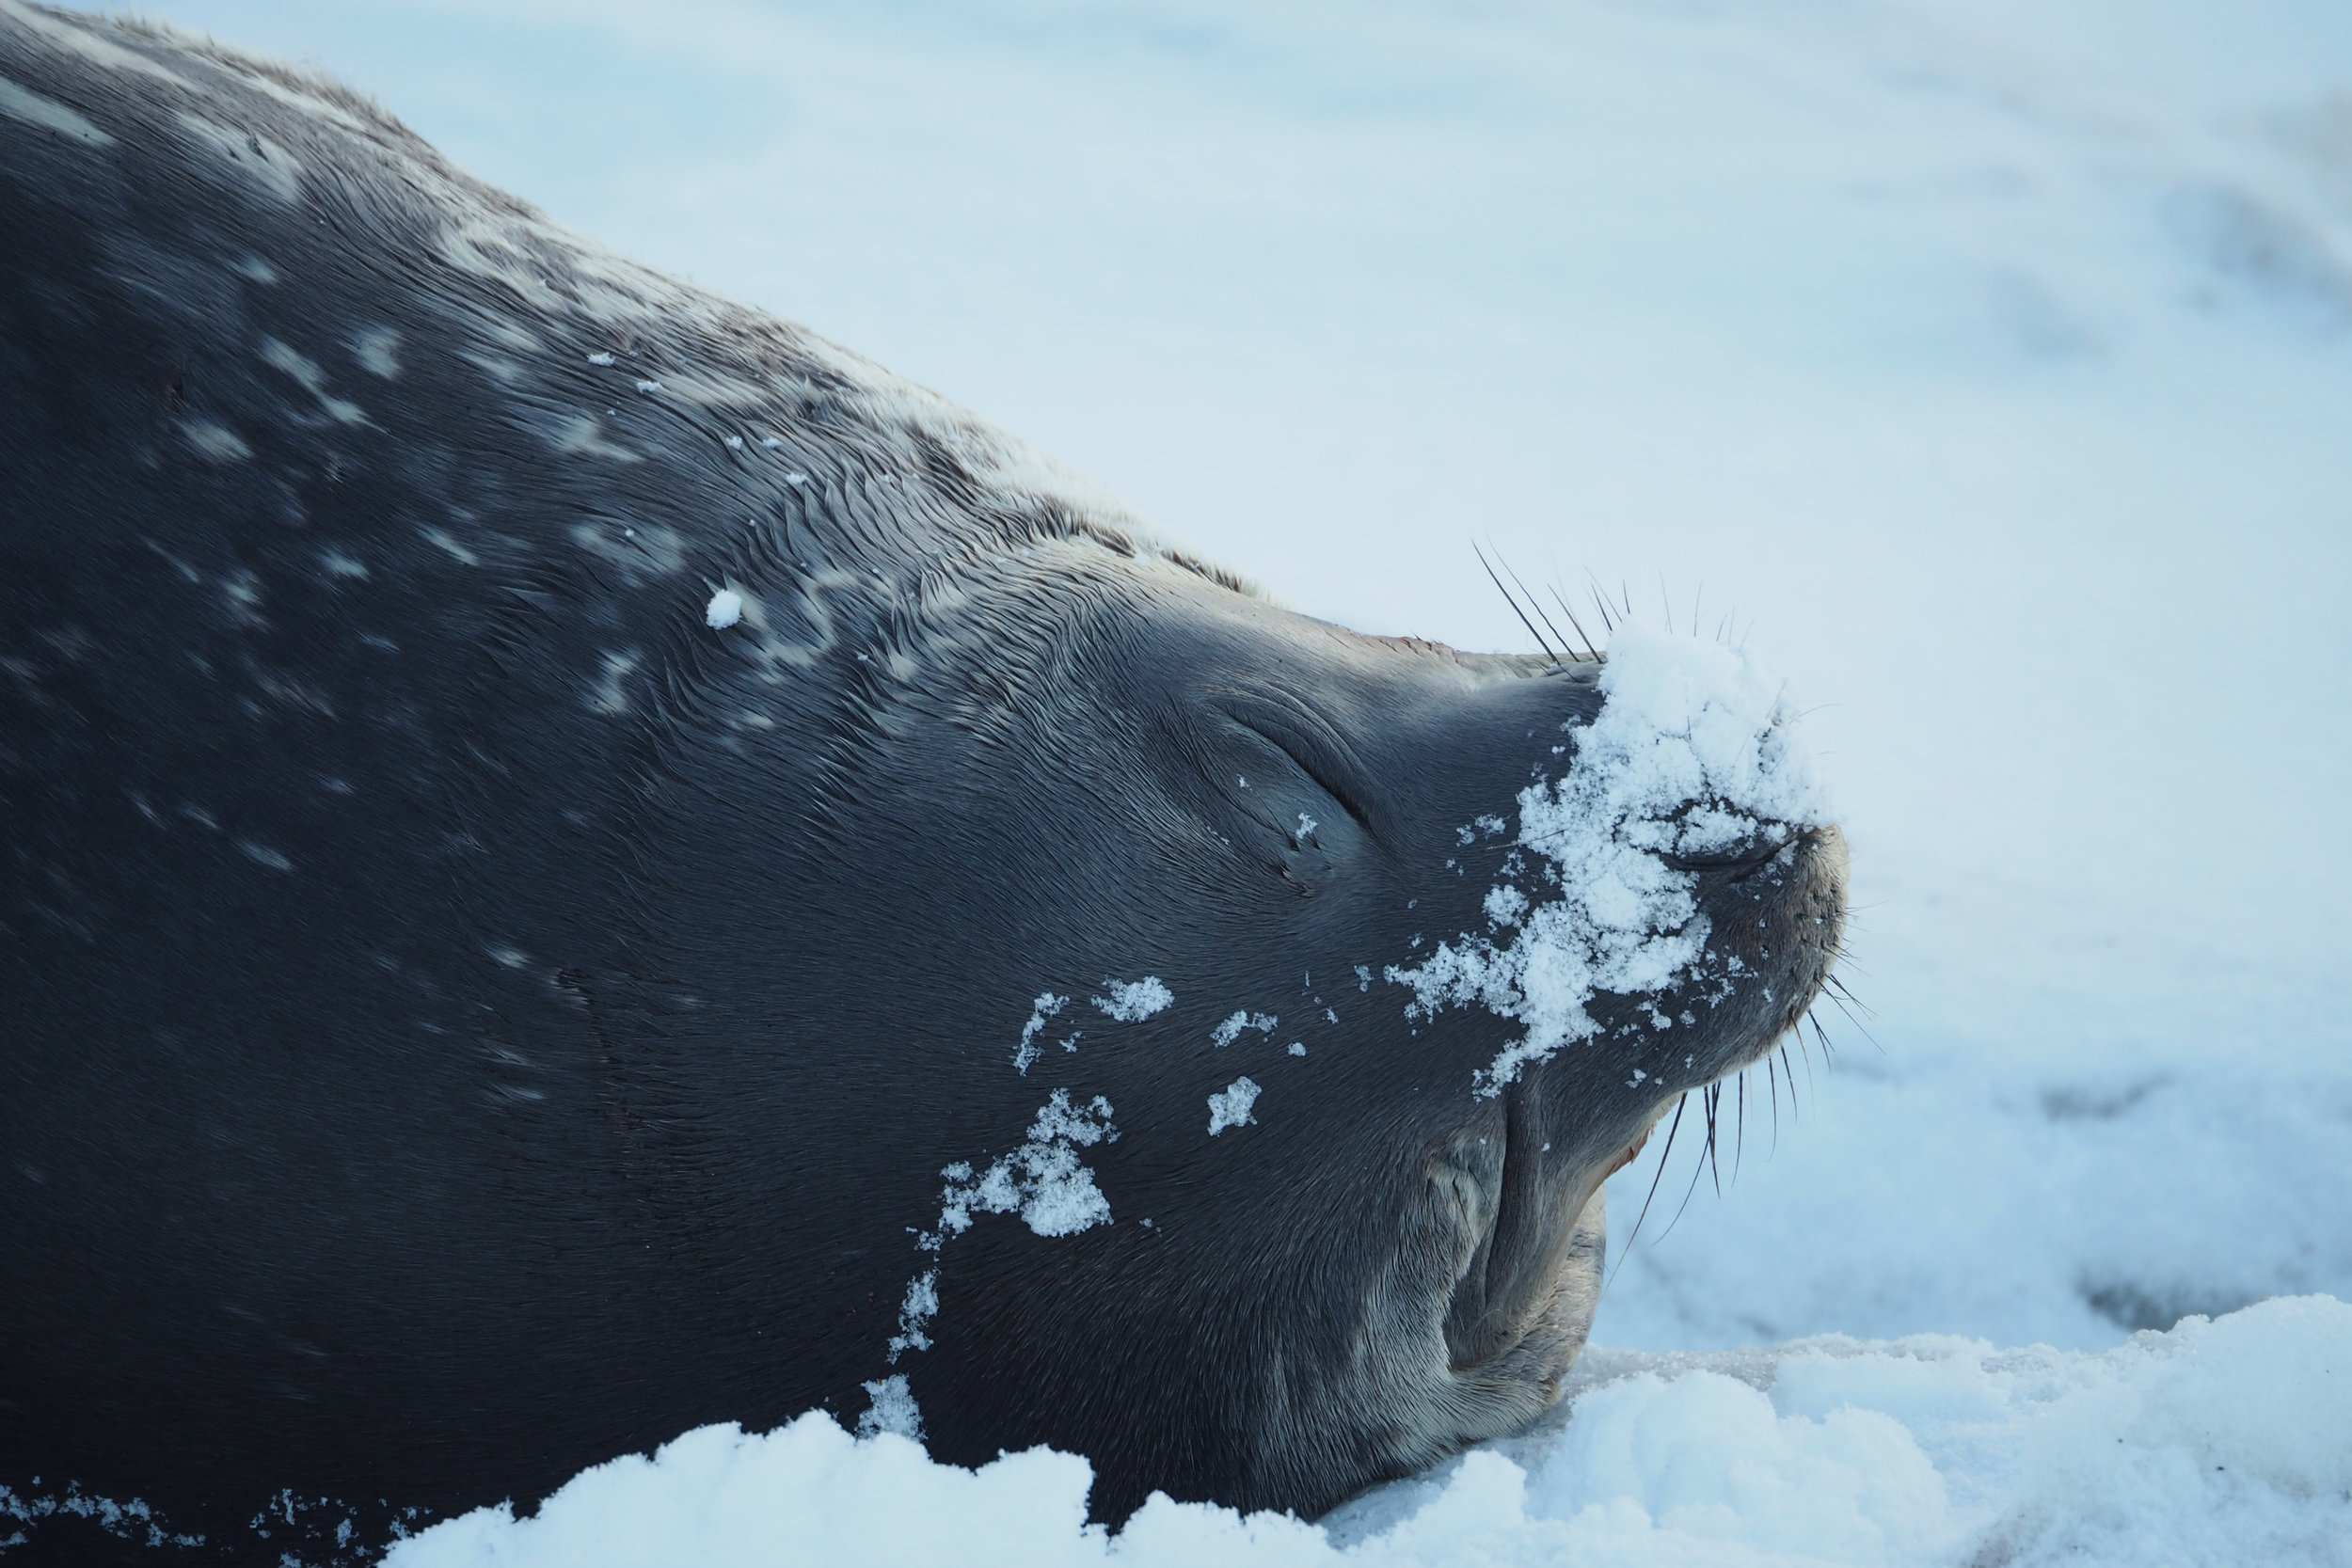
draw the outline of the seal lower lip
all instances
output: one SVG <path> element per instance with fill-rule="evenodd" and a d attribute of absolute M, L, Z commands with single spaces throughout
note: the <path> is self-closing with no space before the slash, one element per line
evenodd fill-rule
<path fill-rule="evenodd" d="M 1445 1326 L 1453 1370 L 1460 1373 L 1501 1356 L 1516 1346 L 1540 1315 L 1554 1287 L 1555 1275 L 1586 1200 L 1564 1190 L 1568 1171 L 1542 1132 L 1539 1095 L 1522 1082 L 1506 1090 L 1505 1153 L 1495 1220 L 1454 1290 Z M 1607 1164 L 1595 1186 L 1637 1158 L 1654 1128 L 1653 1122 Z"/>

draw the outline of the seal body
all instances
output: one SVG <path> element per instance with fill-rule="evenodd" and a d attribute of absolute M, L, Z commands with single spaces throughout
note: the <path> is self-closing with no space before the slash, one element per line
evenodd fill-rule
<path fill-rule="evenodd" d="M 366 101 L 313 76 L 151 28 L 0 2 L 0 1484 L 31 1547 L 355 1560 L 433 1516 L 550 1490 L 582 1466 L 717 1420 L 768 1428 L 817 1405 L 966 1464 L 1041 1442 L 1091 1457 L 1098 1513 L 1120 1519 L 1152 1491 L 1309 1513 L 1542 1410 L 1591 1318 L 1603 1175 L 1675 1096 L 1756 1058 L 1825 975 L 1842 906 L 1842 848 L 1820 828 L 1689 873 L 1748 979 L 1715 989 L 1648 1073 L 1565 1051 L 1473 1093 L 1501 1025 L 1474 1009 L 1408 1012 L 1386 971 L 1480 918 L 1513 846 L 1481 829 L 1602 705 L 1598 669 L 1366 638 L 1279 610 L 974 418 L 794 326 L 634 267 L 469 178 Z"/>

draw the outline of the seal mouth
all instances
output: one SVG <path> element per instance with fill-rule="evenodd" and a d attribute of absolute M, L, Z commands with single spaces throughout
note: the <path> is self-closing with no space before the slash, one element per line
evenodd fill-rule
<path fill-rule="evenodd" d="M 1516 1355 L 1528 1342 L 1541 1337 L 1555 1312 L 1564 1279 L 1576 1263 L 1582 1223 L 1595 1196 L 1609 1178 L 1639 1156 L 1659 1118 L 1653 1117 L 1629 1144 L 1597 1164 L 1581 1164 L 1545 1134 L 1540 1096 L 1532 1085 L 1518 1082 L 1506 1090 L 1502 1161 L 1491 1222 L 1454 1284 L 1445 1324 L 1451 1368 L 1458 1376 Z"/>

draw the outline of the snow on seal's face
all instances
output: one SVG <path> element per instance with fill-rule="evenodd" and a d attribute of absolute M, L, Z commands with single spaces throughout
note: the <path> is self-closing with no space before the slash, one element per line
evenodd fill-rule
<path fill-rule="evenodd" d="M 1525 1029 L 1479 1073 L 1480 1093 L 1495 1096 L 1526 1066 L 1600 1031 L 1585 1006 L 1597 991 L 1649 995 L 1708 977 L 1708 918 L 1698 910 L 1696 863 L 1785 846 L 1801 831 L 1828 825 L 1827 804 L 1778 686 L 1741 650 L 1628 622 L 1613 634 L 1599 685 L 1607 705 L 1591 724 L 1573 729 L 1573 764 L 1559 779 L 1541 779 L 1518 791 L 1516 846 L 1539 859 L 1540 867 L 1512 862 L 1513 877 L 1492 888 L 1483 907 L 1495 936 L 1467 932 L 1416 967 L 1389 966 L 1387 977 L 1413 988 L 1418 1017 L 1450 1006 L 1481 1005 Z"/>

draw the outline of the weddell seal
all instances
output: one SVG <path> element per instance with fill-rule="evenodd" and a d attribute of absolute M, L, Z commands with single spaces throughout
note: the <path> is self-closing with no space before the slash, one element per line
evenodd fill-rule
<path fill-rule="evenodd" d="M 765 1430 L 815 1407 L 964 1465 L 1040 1443 L 1089 1456 L 1098 1517 L 1121 1520 L 1151 1492 L 1309 1514 L 1544 1410 L 1586 1333 L 1602 1248 L 1600 1181 L 1678 1097 L 1763 1058 L 1824 983 L 1843 915 L 1844 855 L 1772 683 L 1723 646 L 1621 626 L 1606 657 L 1474 657 L 1288 613 L 971 416 L 791 325 L 635 267 L 466 176 L 369 102 L 327 81 L 161 29 L 0 1 L 0 1534 L 21 1552 L 346 1561 L 453 1511 L 543 1495 L 583 1466 L 722 1420 Z"/>

